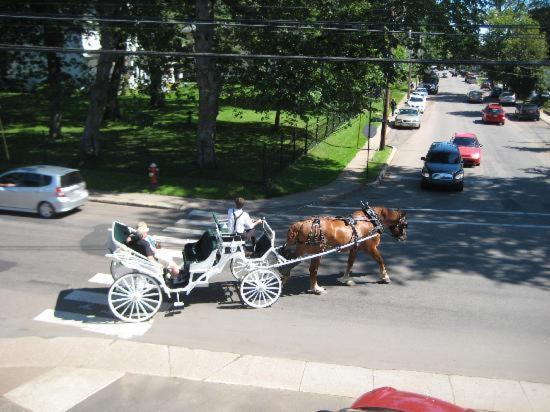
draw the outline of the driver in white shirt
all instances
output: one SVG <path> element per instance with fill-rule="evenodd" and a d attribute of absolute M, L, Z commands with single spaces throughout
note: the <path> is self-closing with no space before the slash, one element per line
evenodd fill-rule
<path fill-rule="evenodd" d="M 228 222 L 227 224 L 230 231 L 240 235 L 247 240 L 252 240 L 254 243 L 255 235 L 254 227 L 262 222 L 264 220 L 260 219 L 253 221 L 247 212 L 243 211 L 243 208 L 245 201 L 242 197 L 235 198 L 235 207 L 228 209 Z"/>

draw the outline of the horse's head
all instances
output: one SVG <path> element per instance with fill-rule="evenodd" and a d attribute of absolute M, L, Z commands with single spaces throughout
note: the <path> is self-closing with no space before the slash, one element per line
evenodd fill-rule
<path fill-rule="evenodd" d="M 389 229 L 393 237 L 400 241 L 405 241 L 407 237 L 407 227 L 408 225 L 406 217 L 406 212 L 398 210 L 398 215 L 394 222 L 388 226 Z"/>

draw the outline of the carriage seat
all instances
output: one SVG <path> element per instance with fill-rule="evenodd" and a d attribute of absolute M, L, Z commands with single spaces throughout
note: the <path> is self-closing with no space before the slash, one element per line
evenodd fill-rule
<path fill-rule="evenodd" d="M 107 247 L 110 253 L 114 253 L 116 249 L 118 249 L 121 247 L 127 247 L 126 242 L 127 237 L 135 230 L 119 222 L 115 221 L 112 226 L 111 232 L 107 243 Z"/>
<path fill-rule="evenodd" d="M 183 251 L 183 255 L 184 261 L 189 262 L 200 262 L 206 260 L 213 252 L 217 250 L 218 244 L 218 240 L 215 233 L 213 229 L 209 229 L 204 232 L 200 239 L 197 242 L 185 244 Z"/>

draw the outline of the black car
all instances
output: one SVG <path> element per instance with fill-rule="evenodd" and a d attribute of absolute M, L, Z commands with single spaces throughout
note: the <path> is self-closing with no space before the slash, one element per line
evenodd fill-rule
<path fill-rule="evenodd" d="M 540 120 L 540 112 L 539 107 L 535 104 L 524 103 L 516 106 L 515 118 L 519 120 Z"/>
<path fill-rule="evenodd" d="M 490 97 L 493 98 L 499 98 L 501 93 L 503 92 L 503 89 L 500 87 L 494 87 L 491 92 Z"/>
<path fill-rule="evenodd" d="M 425 82 L 424 81 L 423 86 L 427 90 L 429 94 L 437 94 L 438 92 L 438 83 L 434 82 Z"/>
<path fill-rule="evenodd" d="M 421 158 L 424 162 L 424 166 L 421 173 L 422 177 L 421 182 L 421 188 L 425 189 L 431 186 L 449 187 L 459 191 L 463 191 L 463 181 L 464 177 L 463 162 L 458 147 L 452 143 L 446 142 L 433 142 L 426 156 Z"/>

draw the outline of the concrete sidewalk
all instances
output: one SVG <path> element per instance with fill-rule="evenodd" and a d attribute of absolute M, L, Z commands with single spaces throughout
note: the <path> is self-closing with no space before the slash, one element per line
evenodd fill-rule
<path fill-rule="evenodd" d="M 538 383 L 399 370 L 381 370 L 350 366 L 193 349 L 182 347 L 110 339 L 63 337 L 48 339 L 33 337 L 0 339 L 0 376 L 3 376 L 2 397 L 9 402 L 34 411 L 44 410 L 51 411 L 69 409 L 127 374 L 178 378 L 220 384 L 237 385 L 354 398 L 375 388 L 386 386 L 436 397 L 461 406 L 480 410 L 506 412 L 544 412 L 550 409 L 550 385 Z M 35 373 L 29 373 L 29 368 L 34 368 Z"/>

